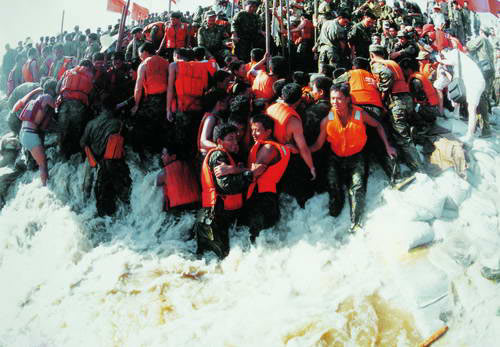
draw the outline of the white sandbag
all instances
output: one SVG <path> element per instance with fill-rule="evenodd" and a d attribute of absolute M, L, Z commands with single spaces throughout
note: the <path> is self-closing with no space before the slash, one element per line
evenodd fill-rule
<path fill-rule="evenodd" d="M 435 236 L 434 232 L 428 223 L 422 222 L 410 222 L 400 226 L 402 227 L 400 231 L 403 243 L 403 244 L 408 251 L 413 249 L 433 242 Z"/>
<path fill-rule="evenodd" d="M 438 177 L 435 180 L 436 185 L 442 194 L 446 195 L 447 199 L 447 206 L 445 207 L 457 209 L 470 194 L 471 188 L 470 184 L 465 180 L 460 177 L 453 169 L 449 169 L 445 171 Z"/>

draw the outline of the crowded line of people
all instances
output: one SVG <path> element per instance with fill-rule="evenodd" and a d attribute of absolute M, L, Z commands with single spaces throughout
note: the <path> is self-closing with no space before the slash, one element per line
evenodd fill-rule
<path fill-rule="evenodd" d="M 118 200 L 128 203 L 131 183 L 126 151 L 136 151 L 144 165 L 154 155 L 160 156 L 164 167 L 155 183 L 162 188 L 168 213 L 199 208 L 193 234 L 198 244 L 198 254 L 213 250 L 221 259 L 229 253 L 229 228 L 236 223 L 249 227 L 252 241 L 264 230 L 276 224 L 280 217 L 279 192 L 295 197 L 301 208 L 313 194 L 328 192 L 331 216 L 339 216 L 347 194 L 351 213 L 351 232 L 361 231 L 370 165 L 380 165 L 392 186 L 417 173 L 427 173 L 425 155 L 432 151 L 431 135 L 437 118 L 444 117 L 444 108 L 455 109 L 470 124 L 464 142 L 473 141 L 474 136 L 491 136 L 488 114 L 498 99 L 498 54 L 500 47 L 489 28 L 482 27 L 476 36 L 471 23 L 457 18 L 475 18 L 467 9 L 452 1 L 439 1 L 423 11 L 414 3 L 402 0 L 391 7 L 383 1 L 321 1 L 316 12 L 312 0 L 294 1 L 288 13 L 285 6 L 269 9 L 272 35 L 270 49 L 266 53 L 265 6 L 256 0 L 247 0 L 242 8 L 217 0 L 215 8 L 201 9 L 193 16 L 175 12 L 159 16 L 155 14 L 141 25 L 126 29 L 128 38 L 117 51 L 104 50 L 99 43 L 100 33 L 81 33 L 77 27 L 58 41 L 44 38 L 35 47 L 28 41 L 13 51 L 8 47 L 2 66 L 9 107 L 8 125 L 37 163 L 43 185 L 50 179 L 44 148 L 44 133 L 55 132 L 61 160 L 67 160 L 79 152 L 87 158 L 86 170 L 97 170 L 95 189 L 98 216 L 113 215 Z M 476 68 L 474 90 L 465 85 L 471 63 Z"/>

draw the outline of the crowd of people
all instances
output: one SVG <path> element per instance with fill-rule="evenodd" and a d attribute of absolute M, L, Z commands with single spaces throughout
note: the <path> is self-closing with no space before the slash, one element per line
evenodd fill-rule
<path fill-rule="evenodd" d="M 61 161 L 80 153 L 87 158 L 86 171 L 97 170 L 95 189 L 97 213 L 101 216 L 114 214 L 118 200 L 128 203 L 131 182 L 130 171 L 126 161 L 127 151 L 135 151 L 144 163 L 156 155 L 160 157 L 164 168 L 155 181 L 164 191 L 165 209 L 170 212 L 198 209 L 198 217 L 193 229 L 200 253 L 213 250 L 221 259 L 229 253 L 228 229 L 236 222 L 249 227 L 252 241 L 264 229 L 272 227 L 280 218 L 278 193 L 284 192 L 294 197 L 301 206 L 316 193 L 328 192 L 330 214 L 337 217 L 343 208 L 346 194 L 350 205 L 352 233 L 362 228 L 369 165 L 380 165 L 390 184 L 395 185 L 417 172 L 427 173 L 426 157 L 432 150 L 431 135 L 438 117 L 445 117 L 443 109 L 448 108 L 468 122 L 468 130 L 463 142 L 473 141 L 475 136 L 491 136 L 488 114 L 499 99 L 499 44 L 492 29 L 480 25 L 476 14 L 452 0 L 430 1 L 427 10 L 403 0 L 389 6 L 383 1 L 320 1 L 317 10 L 312 0 L 292 1 L 286 6 L 272 7 L 273 1 L 268 2 L 270 27 L 265 27 L 266 5 L 255 0 L 233 5 L 225 0 L 217 0 L 213 7 L 200 9 L 194 14 L 176 12 L 151 15 L 145 22 L 125 28 L 124 42 L 118 48 L 101 46 L 102 35 L 118 36 L 119 27 L 110 25 L 105 32 L 80 31 L 77 25 L 72 32 L 52 37 L 42 37 L 36 45 L 28 38 L 12 50 L 7 44 L 2 66 L 2 87 L 8 96 L 8 125 L 39 168 L 42 184 L 48 183 L 49 173 L 44 145 L 44 133 L 55 132 Z"/>

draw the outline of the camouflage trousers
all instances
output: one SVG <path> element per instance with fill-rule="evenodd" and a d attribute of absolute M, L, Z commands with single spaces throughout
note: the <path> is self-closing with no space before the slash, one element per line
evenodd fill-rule
<path fill-rule="evenodd" d="M 58 141 L 60 149 L 62 155 L 68 160 L 71 155 L 81 151 L 80 144 L 80 140 L 86 125 L 90 118 L 90 112 L 88 107 L 80 101 L 70 99 L 68 100 L 63 100 L 59 108 L 59 114 L 57 131 L 58 135 Z"/>
<path fill-rule="evenodd" d="M 128 204 L 130 193 L 131 181 L 129 168 L 123 159 L 118 159 L 116 160 L 104 160 L 100 162 L 97 175 L 95 191 L 96 203 L 97 212 L 99 216 L 112 215 L 116 210 L 116 200 L 119 199 Z"/>
<path fill-rule="evenodd" d="M 391 117 L 390 118 L 392 130 L 392 135 L 401 153 L 398 155 L 398 159 L 404 161 L 412 171 L 423 171 L 423 165 L 420 158 L 413 141 L 411 127 L 415 122 L 417 118 L 414 111 L 414 105 L 413 100 L 408 93 L 401 93 L 399 94 L 391 95 L 389 108 Z"/>
<path fill-rule="evenodd" d="M 351 65 L 350 60 L 349 62 L 349 57 L 343 57 L 330 50 L 321 50 L 319 54 L 318 61 L 318 71 L 321 71 L 324 65 L 329 65 L 333 66 L 333 70 L 340 68 L 350 69 Z"/>
<path fill-rule="evenodd" d="M 328 161 L 327 178 L 327 183 L 329 198 L 329 209 L 330 215 L 337 217 L 341 213 L 344 204 L 345 196 L 344 185 L 347 191 L 350 205 L 351 223 L 360 225 L 364 211 L 366 191 L 367 173 L 368 173 L 364 154 L 361 152 L 348 157 L 338 157 L 332 152 Z"/>

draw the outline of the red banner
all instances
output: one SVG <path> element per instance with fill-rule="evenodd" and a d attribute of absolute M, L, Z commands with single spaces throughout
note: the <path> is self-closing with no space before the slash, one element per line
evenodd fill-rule
<path fill-rule="evenodd" d="M 495 15 L 498 15 L 500 10 L 500 1 L 496 0 L 468 0 L 468 6 L 470 10 L 477 12 L 487 12 L 491 13 Z M 465 0 L 458 0 L 458 2 L 462 7 Z"/>
<path fill-rule="evenodd" d="M 126 4 L 124 0 L 107 0 L 107 10 L 113 12 L 122 13 L 124 8 Z"/>
<path fill-rule="evenodd" d="M 135 3 L 133 3 L 132 6 L 132 19 L 135 20 L 139 21 L 147 19 L 149 15 L 149 10 L 146 8 L 139 5 Z"/>

